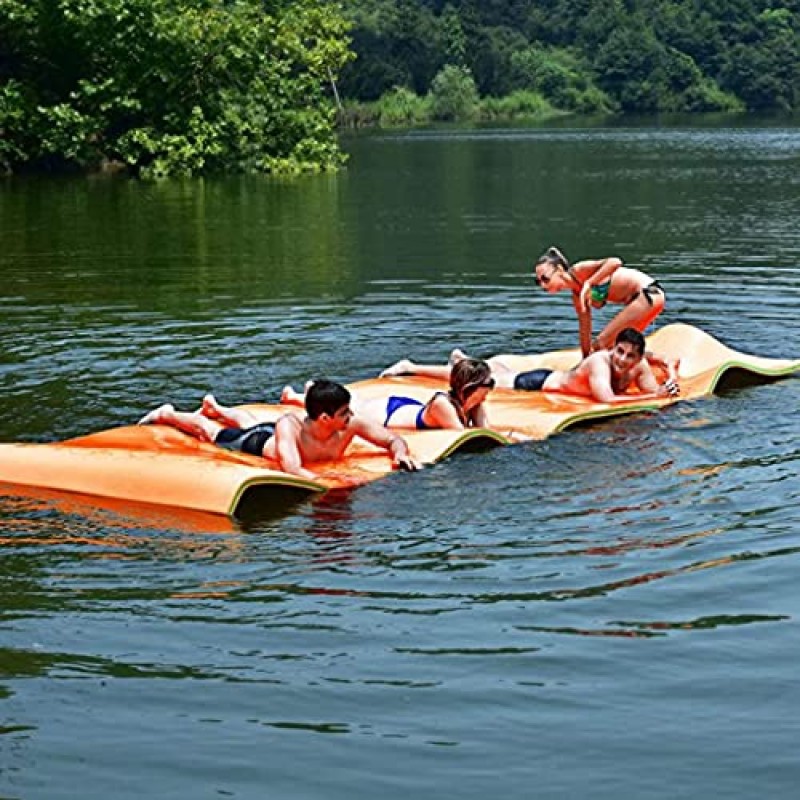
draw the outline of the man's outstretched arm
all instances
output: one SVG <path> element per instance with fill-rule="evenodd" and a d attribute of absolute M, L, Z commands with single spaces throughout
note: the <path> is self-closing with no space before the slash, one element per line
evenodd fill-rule
<path fill-rule="evenodd" d="M 413 470 L 421 469 L 421 465 L 412 458 L 406 441 L 400 436 L 377 424 L 360 417 L 354 417 L 350 423 L 354 433 L 375 445 L 386 449 L 391 455 L 393 463 L 402 469 Z"/>

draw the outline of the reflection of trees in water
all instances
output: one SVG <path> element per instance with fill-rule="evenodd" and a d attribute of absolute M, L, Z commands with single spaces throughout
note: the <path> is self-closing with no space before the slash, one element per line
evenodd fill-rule
<path fill-rule="evenodd" d="M 344 234 L 340 217 L 344 177 L 325 173 L 298 182 L 237 177 L 151 184 L 67 180 L 23 185 L 13 193 L 0 193 L 0 215 L 4 220 L 4 249 L 15 266 L 4 275 L 3 294 L 23 296 L 46 314 L 46 303 L 61 303 L 67 295 L 71 304 L 92 304 L 81 308 L 83 329 L 94 315 L 90 309 L 118 303 L 122 292 L 137 304 L 182 318 L 198 294 L 217 293 L 218 304 L 239 287 L 248 286 L 247 298 L 271 298 L 277 295 L 308 295 L 311 285 L 326 293 L 346 289 L 354 247 Z M 103 307 L 102 323 L 107 326 L 111 309 Z M 51 224 L 54 217 L 65 222 L 60 227 Z M 70 309 L 58 308 L 59 316 Z"/>

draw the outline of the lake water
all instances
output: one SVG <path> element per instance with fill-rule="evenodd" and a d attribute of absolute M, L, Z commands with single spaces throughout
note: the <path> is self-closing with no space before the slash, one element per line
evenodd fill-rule
<path fill-rule="evenodd" d="M 0 505 L 0 797 L 26 800 L 152 798 L 528 798 L 796 797 L 798 781 L 800 609 L 800 381 L 795 378 L 564 433 L 544 442 L 458 457 L 418 474 L 398 474 L 349 494 L 306 501 L 247 522 L 4 490 Z M 535 256 L 555 242 L 573 259 L 616 255 L 661 279 L 669 299 L 659 323 L 691 322 L 738 349 L 775 357 L 800 357 L 800 126 L 796 120 L 739 118 L 595 125 L 566 122 L 535 128 L 376 133 L 345 140 L 351 165 L 341 174 L 288 181 L 242 178 L 148 184 L 99 178 L 15 179 L 0 182 L 0 441 L 50 441 L 130 422 L 164 399 L 191 408 L 208 389 L 230 403 L 274 398 L 284 384 L 323 374 L 346 382 L 367 377 L 403 355 L 441 361 L 454 345 L 481 353 L 539 351 L 574 346 L 577 334 L 569 297 L 537 292 L 529 276 Z"/>

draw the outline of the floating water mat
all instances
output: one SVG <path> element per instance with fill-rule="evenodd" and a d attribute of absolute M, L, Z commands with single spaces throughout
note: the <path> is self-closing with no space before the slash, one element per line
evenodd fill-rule
<path fill-rule="evenodd" d="M 2 483 L 232 515 L 280 493 L 311 493 L 366 484 L 394 471 L 390 459 L 383 450 L 360 440 L 354 442 L 343 461 L 313 465 L 320 478 L 314 482 L 270 468 L 270 461 L 229 451 L 199 441 L 165 425 L 125 426 L 53 444 L 0 444 L 0 479 Z M 773 380 L 800 371 L 800 360 L 783 360 L 757 357 L 732 350 L 697 328 L 676 323 L 657 331 L 648 341 L 648 348 L 666 357 L 680 359 L 681 397 L 645 400 L 633 393 L 621 401 L 603 405 L 585 398 L 553 393 L 494 390 L 486 404 L 493 429 L 401 431 L 415 459 L 425 464 L 435 463 L 458 451 L 508 444 L 510 430 L 538 440 L 577 424 L 606 417 L 656 410 L 666 405 L 711 394 L 719 388 Z M 403 376 L 362 381 L 348 387 L 361 398 L 368 399 L 401 393 L 424 401 L 444 383 L 428 378 Z M 537 368 L 568 369 L 580 359 L 577 349 L 533 355 L 504 355 L 513 370 L 523 371 Z M 286 406 L 257 404 L 242 406 L 266 422 L 293 410 Z M 14 492 L 6 485 L 5 494 Z"/>
<path fill-rule="evenodd" d="M 313 469 L 321 476 L 317 482 L 269 468 L 270 462 L 254 456 L 232 452 L 198 440 L 165 425 L 120 427 L 53 444 L 0 444 L 0 482 L 11 485 L 3 488 L 3 494 L 13 494 L 13 485 L 29 486 L 123 500 L 152 503 L 199 511 L 233 515 L 267 501 L 277 493 L 311 493 L 360 485 L 392 472 L 393 466 L 384 450 L 360 441 L 354 442 L 343 461 L 315 464 Z M 506 439 L 493 431 L 476 429 L 467 431 L 434 431 L 411 446 L 415 457 L 426 464 L 447 457 L 459 449 L 504 444 Z M 288 411 L 283 406 L 261 406 L 266 418 L 275 418 Z"/>

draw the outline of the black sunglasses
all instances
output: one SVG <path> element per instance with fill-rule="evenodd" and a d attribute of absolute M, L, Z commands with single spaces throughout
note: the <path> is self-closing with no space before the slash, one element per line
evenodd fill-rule
<path fill-rule="evenodd" d="M 462 396 L 465 397 L 473 393 L 479 389 L 484 388 L 491 390 L 495 387 L 495 380 L 491 377 L 481 383 L 469 384 L 464 387 Z"/>
<path fill-rule="evenodd" d="M 558 267 L 553 267 L 553 268 L 549 275 L 544 275 L 540 276 L 534 272 L 534 280 L 537 285 L 541 287 L 547 286 L 551 281 Z"/>

